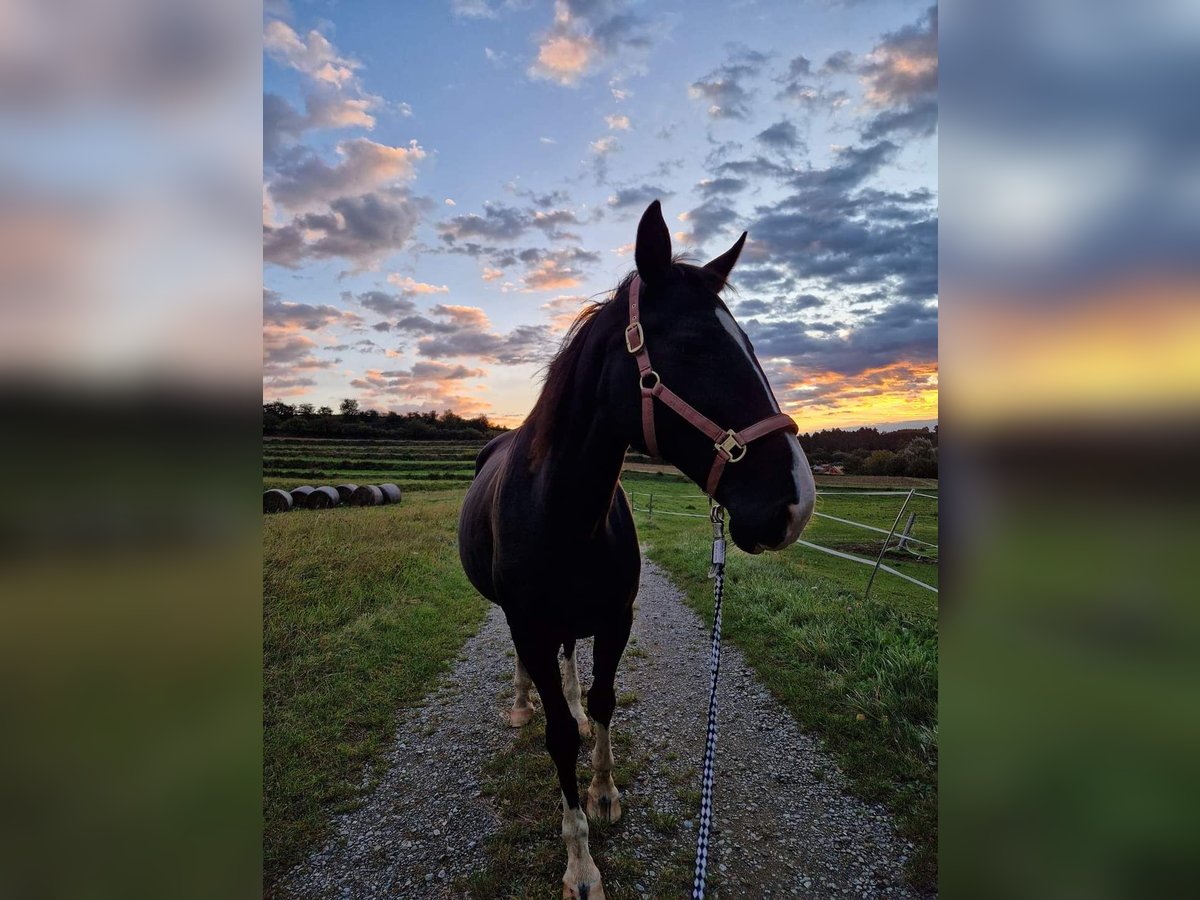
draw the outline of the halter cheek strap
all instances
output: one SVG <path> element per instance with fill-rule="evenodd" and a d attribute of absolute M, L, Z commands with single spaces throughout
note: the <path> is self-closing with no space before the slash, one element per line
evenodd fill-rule
<path fill-rule="evenodd" d="M 722 429 L 665 386 L 651 365 L 639 312 L 640 276 L 634 275 L 629 288 L 629 323 L 624 334 L 627 351 L 634 356 L 639 371 L 643 433 L 647 451 L 652 458 L 659 456 L 654 420 L 654 402 L 656 398 L 714 442 L 715 457 L 706 482 L 706 494 L 714 495 L 727 463 L 736 463 L 745 457 L 749 442 L 785 429 L 794 434 L 798 433 L 798 427 L 788 415 L 780 413 L 767 417 L 737 432 L 731 429 Z"/>

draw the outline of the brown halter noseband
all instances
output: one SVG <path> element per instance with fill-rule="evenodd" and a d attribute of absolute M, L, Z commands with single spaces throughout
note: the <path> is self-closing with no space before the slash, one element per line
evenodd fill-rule
<path fill-rule="evenodd" d="M 642 423 L 647 452 L 652 458 L 659 455 L 654 424 L 654 399 L 657 398 L 713 441 L 716 455 L 706 483 L 706 492 L 710 497 L 714 495 L 726 464 L 739 462 L 746 454 L 750 441 L 784 430 L 797 434 L 799 429 L 790 416 L 779 412 L 737 432 L 731 429 L 722 429 L 665 386 L 651 365 L 646 347 L 644 331 L 640 322 L 638 302 L 640 279 L 635 273 L 629 287 L 629 324 L 623 333 L 627 350 L 634 357 L 638 366 L 642 404 Z"/>

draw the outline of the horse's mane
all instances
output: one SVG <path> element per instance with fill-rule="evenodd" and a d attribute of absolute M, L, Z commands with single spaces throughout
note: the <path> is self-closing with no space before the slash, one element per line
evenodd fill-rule
<path fill-rule="evenodd" d="M 602 299 L 591 302 L 580 311 L 564 335 L 559 350 L 547 367 L 542 390 L 523 427 L 529 429 L 531 436 L 531 463 L 536 464 L 543 460 L 558 436 L 558 429 L 564 425 L 567 417 L 559 412 L 575 385 L 575 379 L 582 352 L 589 336 L 596 326 L 596 320 L 600 312 L 618 300 L 627 300 L 629 287 L 636 273 L 635 269 L 626 274 L 609 294 Z M 684 270 L 699 270 L 692 264 L 693 258 L 684 254 L 676 254 L 671 262 Z"/>
<path fill-rule="evenodd" d="M 566 416 L 560 414 L 561 407 L 574 388 L 575 378 L 582 352 L 589 336 L 595 327 L 598 314 L 619 298 L 627 298 L 629 286 L 636 272 L 632 271 L 623 277 L 616 287 L 605 298 L 591 302 L 580 311 L 565 333 L 558 352 L 547 367 L 542 390 L 523 427 L 529 428 L 531 436 L 531 463 L 537 464 L 545 457 L 557 437 L 557 430 L 565 424 Z"/>

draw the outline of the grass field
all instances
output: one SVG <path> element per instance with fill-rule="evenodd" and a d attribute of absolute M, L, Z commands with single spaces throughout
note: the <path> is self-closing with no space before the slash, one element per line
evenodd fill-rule
<path fill-rule="evenodd" d="M 264 559 L 264 822 L 267 884 L 320 837 L 331 810 L 355 801 L 365 766 L 389 737 L 397 708 L 419 701 L 487 610 L 461 573 L 454 544 L 454 521 L 479 443 L 268 441 L 264 458 L 264 487 L 291 487 L 304 483 L 395 481 L 408 493 L 402 506 L 289 513 L 266 517 Z M 924 886 L 936 879 L 937 813 L 937 594 L 882 572 L 876 579 L 869 602 L 862 599 L 871 568 L 797 546 L 783 552 L 752 557 L 731 548 L 724 619 L 726 638 L 741 648 L 764 682 L 805 726 L 820 734 L 861 796 L 889 804 L 901 832 L 916 845 L 909 877 Z M 640 536 L 647 554 L 666 568 L 700 614 L 711 617 L 711 583 L 706 578 L 711 532 L 706 520 L 669 514 L 707 515 L 707 499 L 685 480 L 655 470 L 627 471 L 622 481 L 641 510 L 653 494 L 654 514 L 636 512 Z M 889 530 L 904 498 L 868 495 L 867 490 L 908 489 L 894 481 L 819 477 L 817 512 Z M 884 535 L 818 516 L 803 539 L 873 559 Z M 936 562 L 892 551 L 886 563 L 934 587 L 939 583 Z M 937 543 L 937 501 L 915 497 L 913 537 Z M 477 896 L 506 881 L 507 863 L 496 857 L 496 871 L 470 886 Z M 556 859 L 562 844 L 554 828 L 540 830 L 541 851 Z M 937 494 L 936 482 L 920 482 L 922 493 Z"/>
<path fill-rule="evenodd" d="M 407 498 L 403 505 L 280 514 L 264 518 L 264 868 L 267 887 L 323 835 L 330 813 L 358 798 L 365 766 L 392 736 L 397 708 L 418 702 L 481 622 L 488 606 L 464 578 L 455 547 L 455 529 L 462 489 Z"/>
<path fill-rule="evenodd" d="M 263 477 L 264 489 L 275 488 L 291 489 L 302 484 L 327 484 L 333 486 L 344 483 L 395 483 L 406 493 L 416 491 L 439 491 L 454 487 L 466 487 L 474 475 L 474 459 L 485 442 L 380 441 L 332 439 L 273 438 L 264 440 Z"/>

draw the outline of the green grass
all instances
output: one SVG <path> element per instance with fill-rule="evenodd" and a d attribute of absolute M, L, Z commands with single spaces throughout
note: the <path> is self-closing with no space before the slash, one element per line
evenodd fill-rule
<path fill-rule="evenodd" d="M 802 548 L 750 557 L 730 545 L 723 618 L 724 636 L 739 647 L 765 683 L 803 725 L 819 733 L 861 796 L 889 804 L 900 832 L 917 846 L 907 874 L 916 885 L 933 886 L 937 869 L 937 595 L 882 572 L 875 580 L 870 601 L 862 600 L 870 568 Z M 712 583 L 706 578 L 712 531 L 704 520 L 664 516 L 663 511 L 705 512 L 708 502 L 692 485 L 675 479 L 626 474 L 623 481 L 627 490 L 654 492 L 656 514 L 651 523 L 645 513 L 637 513 L 639 535 L 649 556 L 664 567 L 695 609 L 711 621 Z M 818 512 L 890 528 L 903 497 L 826 497 L 818 498 Z M 816 517 L 803 537 L 821 545 L 872 544 L 871 533 Z M 936 586 L 937 568 L 927 562 L 888 563 Z M 928 521 L 913 533 L 936 542 L 935 502 L 916 507 Z"/>
<path fill-rule="evenodd" d="M 391 738 L 397 709 L 420 700 L 482 622 L 487 604 L 466 581 L 455 548 L 455 521 L 463 492 L 457 490 L 408 496 L 401 505 L 372 508 L 342 508 L 313 513 L 292 513 L 264 517 L 264 867 L 267 886 L 322 837 L 332 812 L 356 803 L 366 768 Z"/>

